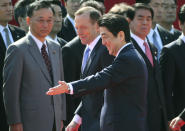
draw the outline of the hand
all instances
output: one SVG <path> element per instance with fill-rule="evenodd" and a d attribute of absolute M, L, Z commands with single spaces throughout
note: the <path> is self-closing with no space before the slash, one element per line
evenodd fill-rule
<path fill-rule="evenodd" d="M 23 131 L 23 127 L 21 123 L 16 123 L 18 124 L 14 124 L 10 125 L 10 131 Z"/>
<path fill-rule="evenodd" d="M 58 83 L 60 84 L 54 87 L 49 89 L 50 90 L 45 93 L 48 95 L 54 95 L 67 93 L 70 91 L 68 90 L 69 88 L 66 82 L 64 81 L 59 81 Z"/>
<path fill-rule="evenodd" d="M 66 127 L 65 131 L 78 131 L 78 129 L 80 125 L 73 121 L 71 121 L 69 125 Z"/>
<path fill-rule="evenodd" d="M 174 131 L 179 131 L 180 129 L 185 123 L 180 117 L 177 117 L 173 119 L 170 124 L 170 128 Z"/>

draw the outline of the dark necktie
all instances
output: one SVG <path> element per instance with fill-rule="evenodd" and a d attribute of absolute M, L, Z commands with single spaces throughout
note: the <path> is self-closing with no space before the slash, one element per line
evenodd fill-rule
<path fill-rule="evenodd" d="M 82 72 L 83 72 L 87 63 L 87 62 L 89 55 L 90 50 L 91 49 L 87 48 L 86 49 L 83 56 L 82 65 Z"/>
<path fill-rule="evenodd" d="M 12 43 L 10 39 L 9 33 L 7 28 L 4 28 L 4 29 L 6 40 L 7 47 Z"/>
<path fill-rule="evenodd" d="M 149 60 L 153 67 L 153 60 L 151 52 L 149 47 L 147 43 L 145 41 L 143 44 L 145 47 L 145 53 Z"/>
<path fill-rule="evenodd" d="M 50 59 L 49 60 L 48 54 L 46 50 L 46 46 L 47 45 L 43 44 L 41 49 L 41 53 L 44 59 L 46 65 L 51 78 L 52 79 L 53 79 L 52 70 Z"/>

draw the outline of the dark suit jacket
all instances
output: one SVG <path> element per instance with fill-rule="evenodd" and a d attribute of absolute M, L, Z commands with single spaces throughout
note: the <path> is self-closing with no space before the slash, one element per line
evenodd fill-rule
<path fill-rule="evenodd" d="M 68 42 L 71 41 L 75 36 L 76 38 L 76 34 L 77 35 L 73 26 L 69 19 L 66 17 L 65 17 L 63 21 L 61 32 L 58 33 L 58 36 L 62 38 Z"/>
<path fill-rule="evenodd" d="M 71 41 L 64 46 L 63 45 L 62 52 L 63 57 L 64 73 L 64 77 L 65 81 L 69 82 L 72 81 L 80 79 L 81 70 L 81 66 L 83 54 L 85 47 L 86 46 L 82 44 L 78 36 Z M 81 100 L 81 98 L 79 97 L 74 97 L 70 95 L 66 95 L 67 103 L 67 122 L 66 120 L 65 125 L 69 125 L 68 124 L 72 119 L 74 115 L 74 113 L 79 104 Z"/>
<path fill-rule="evenodd" d="M 99 92 L 95 92 L 91 94 L 86 95 L 82 97 L 82 100 L 77 110 L 76 109 L 76 113 L 82 117 L 82 121 L 81 130 L 84 131 L 100 131 L 100 116 L 101 110 L 103 103 L 103 90 Z M 105 46 L 102 45 L 102 40 L 100 39 L 92 51 L 90 55 L 85 68 L 81 76 L 81 78 L 84 78 L 91 75 L 95 74 L 95 73 L 100 71 L 112 63 L 114 57 L 109 55 L 108 51 Z"/>
<path fill-rule="evenodd" d="M 184 96 L 185 90 L 185 44 L 180 38 L 175 41 L 164 47 L 161 53 L 160 62 L 162 70 L 165 93 L 166 102 L 167 104 L 168 120 L 170 120 L 177 116 L 183 110 L 185 106 L 185 94 Z"/>
<path fill-rule="evenodd" d="M 157 50 L 153 45 L 148 42 L 150 47 L 153 58 L 154 67 L 153 68 L 149 60 L 145 54 L 134 39 L 132 37 L 132 41 L 135 47 L 144 59 L 147 66 L 148 72 L 148 81 L 147 100 L 147 106 L 148 106 L 147 120 L 149 131 L 160 131 L 160 129 L 162 126 L 164 130 L 163 131 L 167 130 L 167 125 L 166 112 L 164 98 L 163 87 L 162 78 L 160 70 L 159 65 L 156 58 L 157 58 Z"/>
<path fill-rule="evenodd" d="M 157 26 L 158 31 L 162 42 L 163 44 L 163 46 L 168 44 L 177 39 L 176 38 L 176 37 L 168 31 L 163 28 L 159 26 Z"/>
<path fill-rule="evenodd" d="M 177 40 L 182 33 L 181 31 L 174 28 L 174 32 L 173 36 L 174 34 L 174 39 Z"/>
<path fill-rule="evenodd" d="M 4 64 L 4 60 L 5 56 L 6 48 L 4 41 L 0 33 L 0 116 L 1 120 L 0 125 L 0 129 L 2 129 L 4 131 L 8 131 L 7 125 L 6 118 L 4 110 L 3 99 L 2 92 L 3 80 L 2 73 Z M 19 28 L 15 26 L 11 25 L 9 25 L 9 28 L 12 35 L 14 41 L 16 41 L 24 36 L 25 36 L 25 32 Z"/>
<path fill-rule="evenodd" d="M 147 70 L 144 61 L 132 44 L 130 44 L 121 50 L 120 54 L 116 57 L 112 64 L 106 68 L 105 68 L 100 72 L 86 78 L 82 80 L 76 81 L 71 83 L 73 87 L 74 94 L 78 94 L 89 93 L 100 90 L 105 89 L 104 96 L 104 103 L 101 114 L 100 121 L 100 125 L 101 131 L 124 131 L 122 130 L 129 131 L 145 131 L 146 117 L 146 97 L 147 75 Z"/>

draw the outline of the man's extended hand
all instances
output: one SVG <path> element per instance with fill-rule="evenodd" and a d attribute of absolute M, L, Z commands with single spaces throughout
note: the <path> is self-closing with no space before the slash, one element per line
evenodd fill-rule
<path fill-rule="evenodd" d="M 10 125 L 10 131 L 23 131 L 23 127 L 21 123 L 16 123 L 18 124 L 14 124 Z"/>
<path fill-rule="evenodd" d="M 73 121 L 71 121 L 69 125 L 66 127 L 65 131 L 78 131 L 78 129 L 80 125 L 76 123 Z"/>
<path fill-rule="evenodd" d="M 60 94 L 69 93 L 69 88 L 66 82 L 64 81 L 59 81 L 58 83 L 60 84 L 54 87 L 49 89 L 50 90 L 45 93 L 48 95 L 55 95 Z"/>
<path fill-rule="evenodd" d="M 175 131 L 179 131 L 180 129 L 185 123 L 180 117 L 177 117 L 173 119 L 170 124 L 170 128 Z"/>

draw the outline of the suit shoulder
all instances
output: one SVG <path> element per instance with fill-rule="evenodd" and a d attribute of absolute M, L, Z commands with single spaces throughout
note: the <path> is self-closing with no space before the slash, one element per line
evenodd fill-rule
<path fill-rule="evenodd" d="M 52 45 L 53 46 L 58 48 L 59 46 L 61 48 L 59 43 L 56 42 L 50 39 L 47 39 L 47 42 L 51 43 Z"/>
<path fill-rule="evenodd" d="M 16 26 L 12 25 L 8 24 L 10 25 L 8 25 L 11 30 L 14 30 L 19 33 L 25 34 L 25 31 L 20 28 Z"/>
<path fill-rule="evenodd" d="M 10 45 L 10 48 L 12 46 L 16 47 L 21 50 L 25 50 L 28 46 L 29 45 L 25 43 L 27 43 L 27 38 L 25 37 L 27 36 L 23 37 Z"/>
<path fill-rule="evenodd" d="M 179 45 L 177 44 L 181 42 L 181 39 L 178 39 L 164 46 L 164 48 L 173 49 L 171 48 L 175 48 Z"/>

